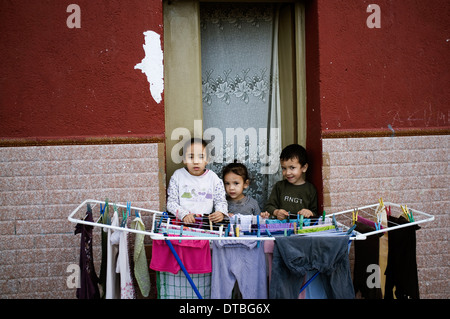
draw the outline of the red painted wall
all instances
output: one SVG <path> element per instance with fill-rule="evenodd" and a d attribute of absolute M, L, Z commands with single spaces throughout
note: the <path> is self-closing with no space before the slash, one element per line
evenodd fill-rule
<path fill-rule="evenodd" d="M 21 138 L 66 139 L 89 137 L 131 137 L 162 138 L 164 134 L 164 102 L 156 103 L 151 96 L 146 75 L 133 67 L 144 58 L 144 31 L 151 30 L 163 35 L 162 1 L 133 0 L 67 1 L 56 0 L 46 1 L 22 1 L 2 1 L 0 11 L 0 107 L 0 140 Z M 72 12 L 65 12 L 70 3 L 79 4 L 81 11 L 81 28 L 67 28 L 66 20 Z"/>
<path fill-rule="evenodd" d="M 325 133 L 329 131 L 356 131 L 387 130 L 389 125 L 394 129 L 438 129 L 449 128 L 449 111 L 450 91 L 448 87 L 450 80 L 450 19 L 450 2 L 446 0 L 419 1 L 411 0 L 394 1 L 388 0 L 366 1 L 340 1 L 318 0 L 317 4 L 319 69 L 319 95 L 321 118 L 321 130 Z M 377 4 L 380 8 L 380 16 L 381 28 L 368 28 L 366 21 L 372 12 L 365 12 L 369 3 Z"/>
<path fill-rule="evenodd" d="M 322 180 L 322 137 L 336 133 L 342 136 L 369 136 L 373 134 L 398 132 L 406 130 L 414 130 L 419 135 L 423 130 L 438 131 L 448 131 L 449 127 L 450 75 L 450 22 L 448 18 L 450 11 L 450 3 L 446 0 L 418 1 L 409 0 L 395 1 L 386 0 L 368 1 L 346 1 L 312 0 L 306 2 L 306 67 L 307 89 L 307 148 L 312 164 L 308 170 L 309 178 L 316 186 L 321 194 L 323 189 Z M 380 28 L 368 28 L 366 21 L 373 11 L 367 12 L 367 7 L 372 2 L 380 7 Z M 319 196 L 319 204 L 322 205 L 322 196 Z"/>

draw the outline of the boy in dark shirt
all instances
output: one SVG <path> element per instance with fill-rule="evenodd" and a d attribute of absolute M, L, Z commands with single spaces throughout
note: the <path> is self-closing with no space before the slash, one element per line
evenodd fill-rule
<path fill-rule="evenodd" d="M 280 162 L 284 179 L 276 183 L 273 188 L 270 196 L 266 205 L 266 209 L 269 214 L 281 220 L 286 219 L 290 214 L 294 216 L 298 214 L 302 215 L 307 218 L 318 216 L 317 197 L 317 193 L 314 185 L 305 180 L 305 175 L 308 165 L 306 150 L 301 146 L 297 144 L 291 144 L 283 149 L 280 155 Z"/>

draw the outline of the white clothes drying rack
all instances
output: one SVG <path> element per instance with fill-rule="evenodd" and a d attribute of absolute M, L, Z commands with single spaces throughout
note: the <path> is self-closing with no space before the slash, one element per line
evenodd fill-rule
<path fill-rule="evenodd" d="M 77 214 L 86 213 L 86 207 L 89 203 L 94 213 L 94 207 L 98 204 L 105 204 L 105 201 L 100 201 L 91 199 L 87 199 L 71 212 L 67 219 L 74 224 L 83 224 L 95 227 L 100 227 L 146 235 L 150 236 L 154 240 L 259 240 L 257 241 L 276 240 L 275 236 L 263 236 L 247 235 L 236 237 L 223 236 L 224 233 L 222 229 L 218 230 L 206 231 L 200 236 L 166 236 L 157 226 L 155 221 L 166 220 L 159 225 L 167 228 L 170 224 L 170 218 L 163 217 L 163 212 L 159 211 L 130 206 L 109 202 L 109 206 L 116 205 L 118 208 L 136 210 L 142 215 L 144 213 L 149 214 L 152 218 L 152 227 L 150 231 L 145 231 L 100 223 L 87 221 L 81 218 L 75 218 Z M 334 219 L 338 227 L 344 232 L 348 231 L 353 226 L 353 214 L 357 211 L 359 216 L 372 220 L 376 220 L 376 214 L 379 209 L 380 204 L 373 204 L 343 211 L 331 214 L 324 214 L 322 218 Z M 385 227 L 381 229 L 365 233 L 360 233 L 353 230 L 350 240 L 364 240 L 369 236 L 419 224 L 429 222 L 434 220 L 434 216 L 414 209 L 408 208 L 414 217 L 414 221 L 403 224 L 394 224 L 390 223 L 389 227 Z M 397 217 L 402 214 L 401 205 L 389 202 L 385 202 L 383 206 L 392 208 L 391 215 Z"/>

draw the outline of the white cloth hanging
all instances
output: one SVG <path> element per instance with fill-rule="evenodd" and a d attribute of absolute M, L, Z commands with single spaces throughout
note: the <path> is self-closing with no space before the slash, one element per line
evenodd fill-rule
<path fill-rule="evenodd" d="M 120 299 L 120 288 L 118 275 L 116 272 L 116 265 L 119 248 L 117 244 L 113 244 L 113 236 L 116 231 L 108 228 L 107 245 L 107 264 L 106 287 L 106 292 L 105 299 Z M 117 214 L 114 210 L 112 221 L 110 225 L 118 227 L 119 223 Z"/>
<path fill-rule="evenodd" d="M 120 274 L 120 299 L 135 299 L 135 292 L 130 270 L 128 248 L 128 243 L 127 239 L 129 232 L 127 231 L 116 231 L 119 235 L 119 250 L 116 267 L 116 272 Z M 123 227 L 126 229 L 126 225 Z"/>

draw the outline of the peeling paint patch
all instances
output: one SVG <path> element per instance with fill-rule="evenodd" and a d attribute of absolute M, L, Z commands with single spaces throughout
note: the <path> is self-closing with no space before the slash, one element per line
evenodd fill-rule
<path fill-rule="evenodd" d="M 143 46 L 145 52 L 145 56 L 143 60 L 139 63 L 135 65 L 134 69 L 140 69 L 142 73 L 146 74 L 150 87 L 150 91 L 153 98 L 157 103 L 160 103 L 162 99 L 162 95 L 164 87 L 163 72 L 163 54 L 161 46 L 160 35 L 153 31 L 146 31 L 143 33 L 145 37 L 145 42 Z"/>

